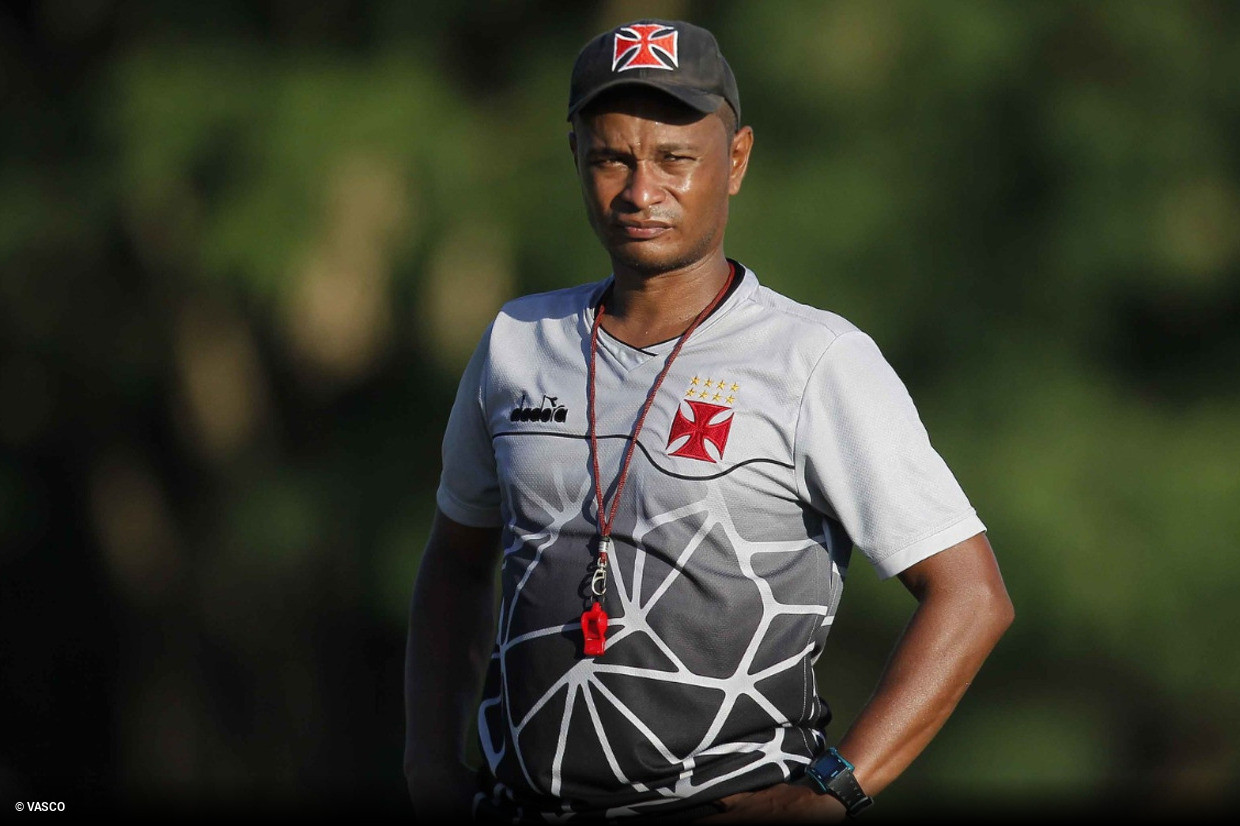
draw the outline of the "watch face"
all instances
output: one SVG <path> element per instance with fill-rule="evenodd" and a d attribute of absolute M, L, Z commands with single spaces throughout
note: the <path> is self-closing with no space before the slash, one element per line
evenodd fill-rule
<path fill-rule="evenodd" d="M 841 772 L 850 768 L 846 762 L 836 755 L 831 753 L 827 753 L 819 757 L 813 764 L 815 769 L 824 780 L 829 780 L 837 775 Z"/>
<path fill-rule="evenodd" d="M 842 765 L 850 771 L 854 771 L 856 766 L 839 754 L 837 750 L 833 747 L 828 749 L 828 753 L 835 757 Z"/>

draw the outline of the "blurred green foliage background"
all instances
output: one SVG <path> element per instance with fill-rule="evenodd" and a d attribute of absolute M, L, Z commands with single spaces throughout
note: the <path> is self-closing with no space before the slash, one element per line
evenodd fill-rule
<path fill-rule="evenodd" d="M 1115 801 L 1143 813 L 1228 806 L 1240 769 L 1240 670 L 1234 585 L 1240 568 L 1240 9 L 1230 2 L 985 2 L 981 0 L 801 2 L 235 2 L 203 3 L 9 2 L 0 11 L 0 790 L 6 800 L 65 800 L 70 807 L 356 807 L 403 816 L 401 675 L 407 601 L 434 505 L 440 436 L 461 366 L 498 305 L 514 295 L 602 278 L 609 266 L 584 220 L 563 121 L 569 70 L 580 45 L 606 27 L 645 15 L 689 19 L 713 29 L 736 72 L 756 147 L 744 190 L 734 201 L 727 248 L 777 291 L 845 315 L 874 336 L 908 384 L 933 437 L 987 524 L 1019 616 L 945 731 L 873 812 L 921 814 L 952 801 L 1021 807 L 1053 801 Z M 871 689 L 913 601 L 857 565 L 819 675 L 841 731 Z"/>

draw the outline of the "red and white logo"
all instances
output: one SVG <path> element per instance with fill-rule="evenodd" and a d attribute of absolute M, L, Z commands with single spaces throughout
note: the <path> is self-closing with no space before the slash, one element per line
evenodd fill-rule
<path fill-rule="evenodd" d="M 613 71 L 618 72 L 639 68 L 648 68 L 672 70 L 678 67 L 678 33 L 675 28 L 654 24 L 634 24 L 618 30 L 614 37 Z"/>
<path fill-rule="evenodd" d="M 682 400 L 671 427 L 667 449 L 668 455 L 716 463 L 722 459 L 733 418 L 734 410 L 721 405 L 687 400 Z"/>

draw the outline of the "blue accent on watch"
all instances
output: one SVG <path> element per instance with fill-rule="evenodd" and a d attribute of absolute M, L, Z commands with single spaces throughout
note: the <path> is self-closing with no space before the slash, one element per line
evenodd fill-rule
<path fill-rule="evenodd" d="M 872 799 L 861 789 L 854 776 L 854 765 L 840 754 L 834 747 L 829 747 L 824 753 L 813 760 L 806 768 L 805 772 L 820 794 L 829 794 L 838 799 L 845 807 L 849 816 L 853 816 L 872 804 Z"/>

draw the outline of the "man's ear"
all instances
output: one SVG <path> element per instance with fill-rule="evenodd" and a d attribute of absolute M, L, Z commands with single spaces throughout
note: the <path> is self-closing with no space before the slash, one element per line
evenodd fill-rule
<path fill-rule="evenodd" d="M 568 134 L 569 146 L 574 162 L 575 167 L 577 164 L 577 141 L 575 132 L 571 128 Z"/>
<path fill-rule="evenodd" d="M 735 195 L 739 193 L 747 168 L 753 145 L 754 137 L 752 128 L 748 126 L 742 126 L 733 137 L 730 148 L 729 195 Z"/>

